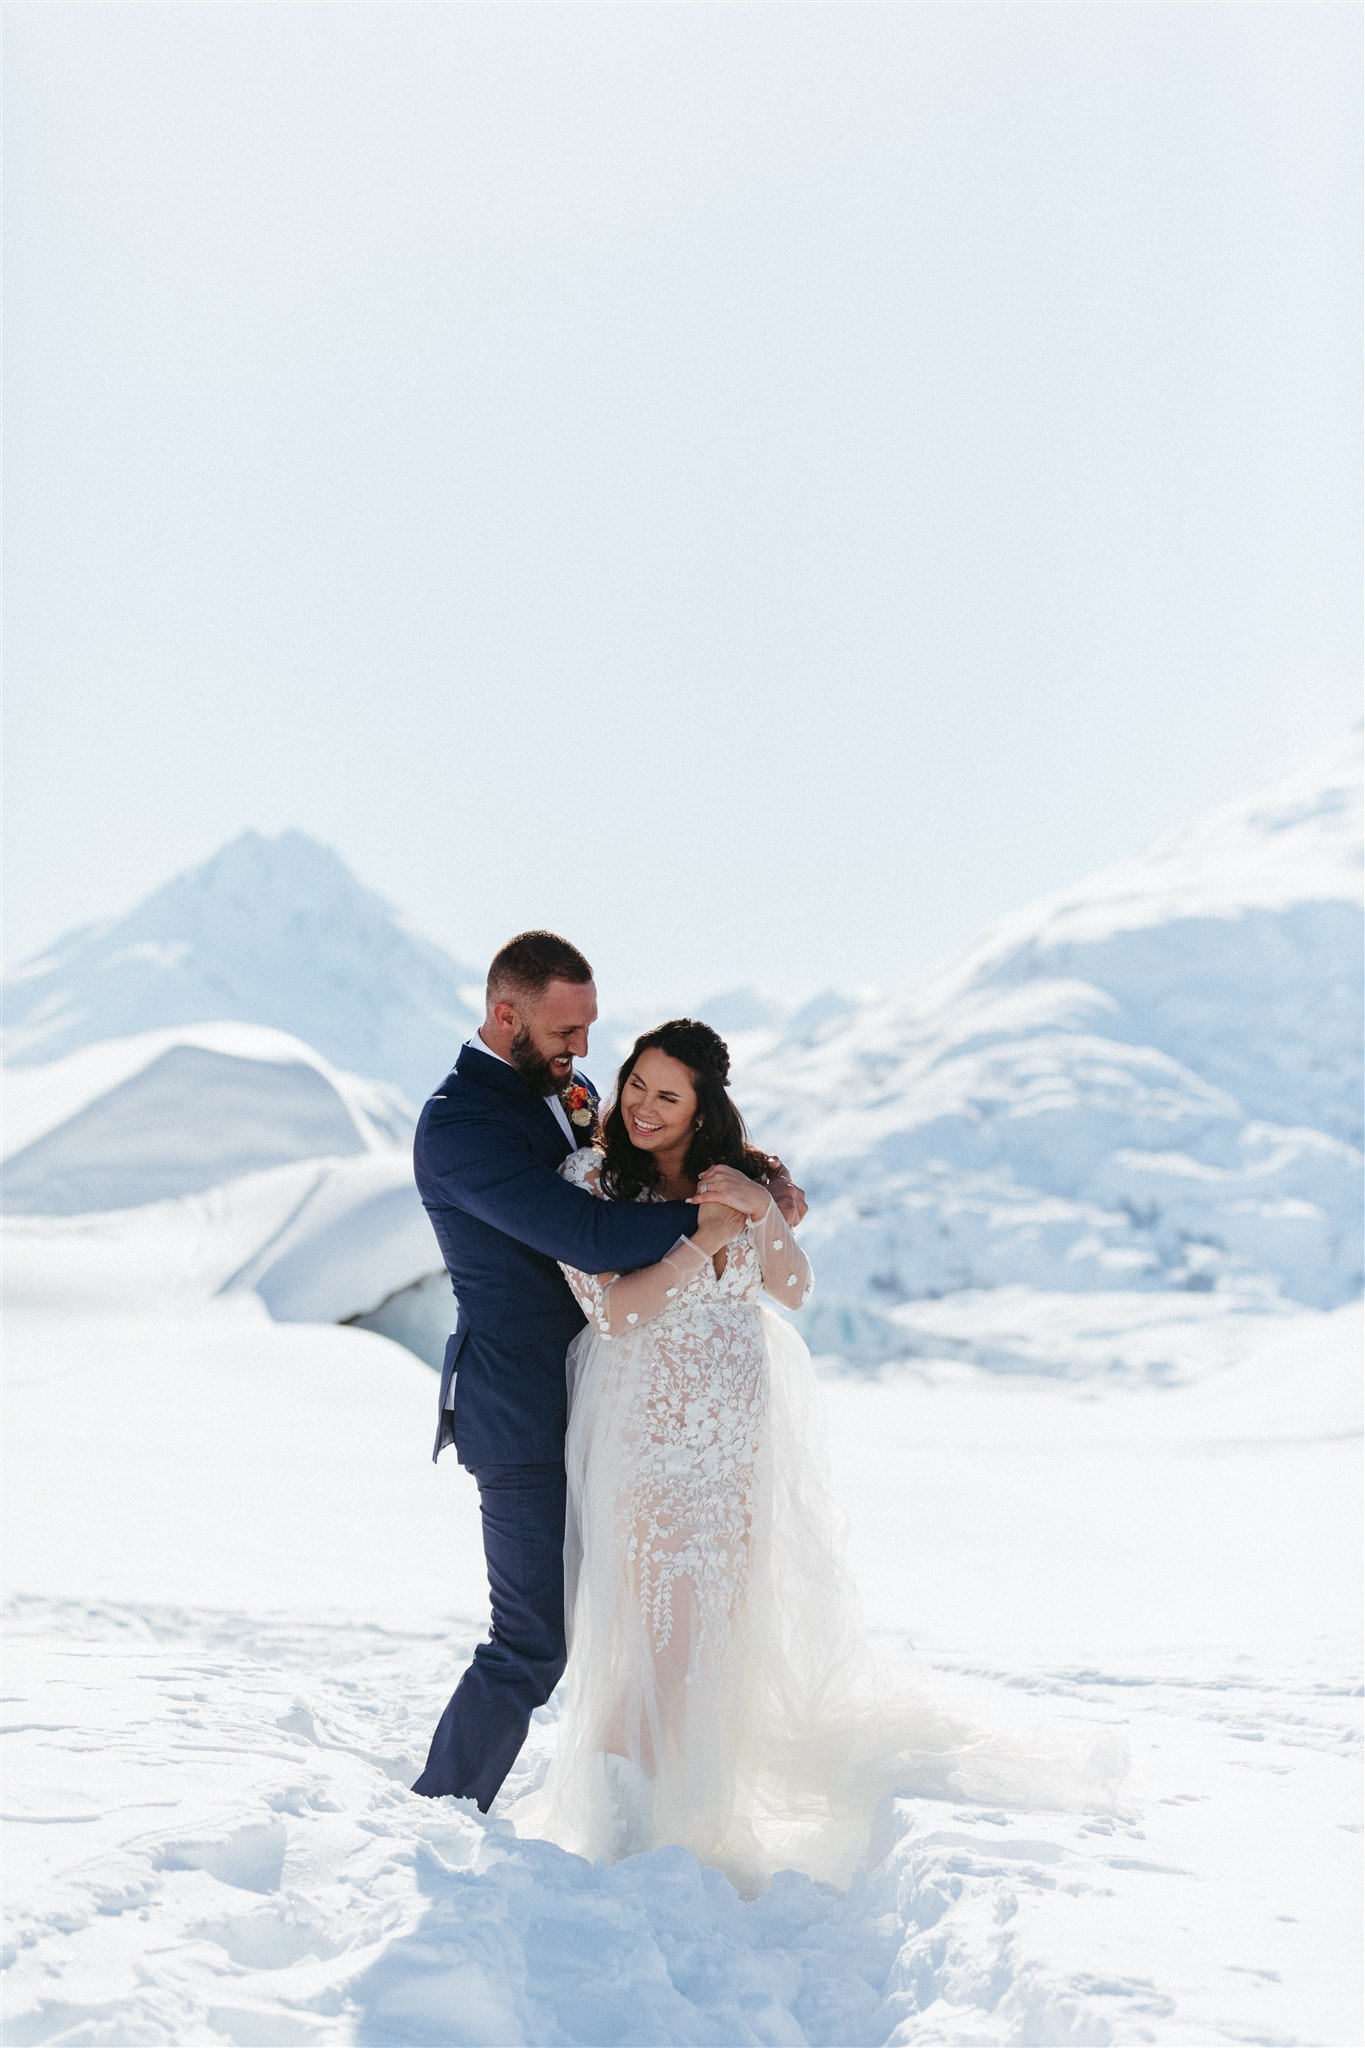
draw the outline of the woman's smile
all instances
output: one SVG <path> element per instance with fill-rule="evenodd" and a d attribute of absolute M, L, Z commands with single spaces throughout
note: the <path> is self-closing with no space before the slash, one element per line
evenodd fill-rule
<path fill-rule="evenodd" d="M 696 1115 L 696 1091 L 687 1067 L 656 1048 L 647 1048 L 640 1056 L 622 1089 L 621 1113 L 629 1136 L 634 1145 L 662 1161 L 685 1149 L 690 1141 Z"/>

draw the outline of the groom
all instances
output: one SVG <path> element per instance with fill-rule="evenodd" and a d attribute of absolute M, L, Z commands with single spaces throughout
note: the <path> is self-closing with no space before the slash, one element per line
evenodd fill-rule
<path fill-rule="evenodd" d="M 415 1793 L 471 1797 L 487 1812 L 524 1741 L 531 1713 L 549 1697 L 565 1665 L 562 1558 L 565 1516 L 566 1349 L 584 1321 L 557 1261 L 589 1273 L 620 1272 L 654 1264 L 697 1226 L 698 1210 L 688 1203 L 611 1203 L 561 1179 L 558 1165 L 591 1134 L 596 1092 L 572 1067 L 598 1014 L 592 971 L 582 952 L 552 933 L 533 930 L 501 948 L 489 967 L 485 1019 L 419 1117 L 414 1146 L 415 1177 L 457 1295 L 457 1323 L 445 1349 L 433 1460 L 450 1441 L 478 1486 L 492 1613 L 491 1637 L 478 1646 L 436 1729 Z M 801 1194 L 774 1160 L 773 1195 L 793 1223 L 805 1212 Z"/>

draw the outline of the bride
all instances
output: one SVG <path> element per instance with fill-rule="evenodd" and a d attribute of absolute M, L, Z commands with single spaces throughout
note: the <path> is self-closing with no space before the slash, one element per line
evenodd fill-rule
<path fill-rule="evenodd" d="M 541 1836 L 585 1856 L 615 1858 L 665 1843 L 682 1844 L 753 1896 L 782 1867 L 846 1884 L 866 1849 L 875 1804 L 888 1792 L 1109 1812 L 1128 1765 L 1127 1742 L 1108 1727 L 1055 1724 L 1020 1733 L 984 1727 L 920 1679 L 895 1682 L 873 1664 L 853 1584 L 840 1557 L 842 1519 L 823 1476 L 823 1430 L 810 1355 L 793 1328 L 761 1298 L 797 1309 L 811 1293 L 811 1266 L 763 1183 L 765 1165 L 728 1094 L 726 1045 L 706 1024 L 677 1019 L 639 1037 L 623 1066 L 596 1143 L 569 1155 L 560 1172 L 604 1200 L 696 1200 L 700 1223 L 655 1266 L 622 1275 L 564 1271 L 588 1321 L 569 1351 L 565 1603 L 568 1652 L 557 1747 L 543 1781 L 504 1809 L 520 1833 Z"/>

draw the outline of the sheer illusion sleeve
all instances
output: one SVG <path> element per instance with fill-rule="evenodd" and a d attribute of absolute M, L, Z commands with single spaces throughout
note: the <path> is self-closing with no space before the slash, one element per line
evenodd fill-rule
<path fill-rule="evenodd" d="M 627 1273 L 588 1274 L 561 1262 L 561 1270 L 587 1318 L 603 1337 L 613 1337 L 658 1315 L 711 1261 L 687 1236 L 680 1236 L 662 1261 Z M 565 1178 L 600 1195 L 599 1172 L 596 1155 L 585 1148 L 567 1158 L 562 1169 Z"/>
<path fill-rule="evenodd" d="M 812 1289 L 812 1270 L 809 1261 L 797 1242 L 793 1231 L 775 1202 L 771 1201 L 762 1219 L 750 1221 L 748 1227 L 751 1239 L 758 1253 L 764 1290 L 778 1302 L 793 1309 L 803 1306 Z"/>

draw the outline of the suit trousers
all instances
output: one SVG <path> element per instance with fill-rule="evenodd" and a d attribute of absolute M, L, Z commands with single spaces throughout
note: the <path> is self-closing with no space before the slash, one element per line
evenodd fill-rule
<path fill-rule="evenodd" d="M 472 1467 L 479 1491 L 483 1540 L 490 1592 L 492 1632 L 476 1649 L 434 1732 L 425 1768 L 411 1789 L 426 1796 L 471 1797 L 487 1812 L 523 1744 L 532 1712 L 549 1698 L 565 1667 L 563 1553 L 567 1480 L 562 1460 L 552 1463 Z"/>

